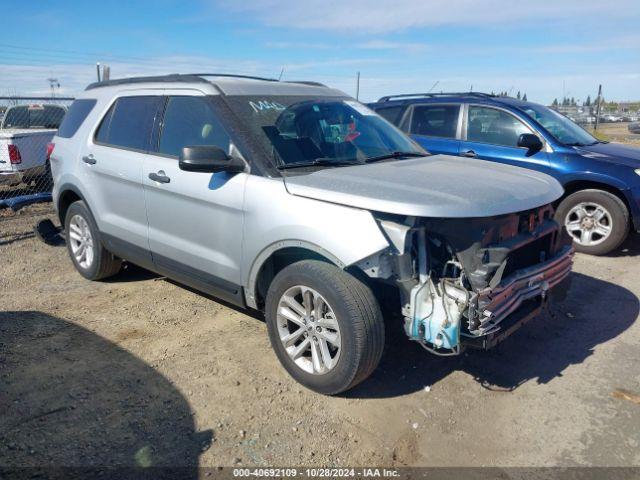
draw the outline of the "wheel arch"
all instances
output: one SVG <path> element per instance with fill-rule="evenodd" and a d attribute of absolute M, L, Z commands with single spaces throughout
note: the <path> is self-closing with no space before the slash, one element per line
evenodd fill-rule
<path fill-rule="evenodd" d="M 312 259 L 324 261 L 332 264 L 343 270 L 346 266 L 339 258 L 323 248 L 310 242 L 295 240 L 285 240 L 273 244 L 263 249 L 251 266 L 245 295 L 247 305 L 260 310 L 263 306 L 267 291 L 272 279 L 285 267 L 297 261 Z"/>
<path fill-rule="evenodd" d="M 56 203 L 58 216 L 60 223 L 64 226 L 67 211 L 71 204 L 78 200 L 86 201 L 83 195 L 77 187 L 71 184 L 65 184 L 60 187 Z"/>
<path fill-rule="evenodd" d="M 629 213 L 631 216 L 632 210 L 629 201 L 621 188 L 612 184 L 599 181 L 581 179 L 577 179 L 568 182 L 564 185 L 565 193 L 555 202 L 554 206 L 557 210 L 558 205 L 573 193 L 584 190 L 593 189 L 605 191 L 617 197 L 623 202 Z"/>

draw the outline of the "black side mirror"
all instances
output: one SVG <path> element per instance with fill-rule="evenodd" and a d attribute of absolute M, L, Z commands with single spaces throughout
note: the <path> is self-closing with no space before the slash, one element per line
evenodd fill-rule
<path fill-rule="evenodd" d="M 522 133 L 518 139 L 517 146 L 525 148 L 530 151 L 540 151 L 543 147 L 543 143 L 537 135 L 529 133 Z"/>
<path fill-rule="evenodd" d="M 179 167 L 181 170 L 197 172 L 212 173 L 225 171 L 231 173 L 244 171 L 245 167 L 244 163 L 240 158 L 231 157 L 222 149 L 216 146 L 188 146 L 183 148 L 179 160 Z"/>

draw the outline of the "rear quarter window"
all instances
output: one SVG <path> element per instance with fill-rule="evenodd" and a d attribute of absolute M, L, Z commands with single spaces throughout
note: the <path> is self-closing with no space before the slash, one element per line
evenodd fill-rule
<path fill-rule="evenodd" d="M 96 104 L 96 99 L 80 99 L 73 102 L 61 123 L 58 131 L 57 136 L 65 138 L 71 138 L 77 131 Z"/>

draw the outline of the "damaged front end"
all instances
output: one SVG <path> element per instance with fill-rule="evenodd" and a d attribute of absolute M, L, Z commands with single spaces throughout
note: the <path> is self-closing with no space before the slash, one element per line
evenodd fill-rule
<path fill-rule="evenodd" d="M 572 240 L 553 219 L 553 209 L 551 204 L 529 211 L 484 218 L 457 218 L 443 219 L 387 216 L 379 215 L 378 220 L 392 247 L 377 257 L 367 259 L 359 265 L 370 276 L 395 284 L 399 288 L 406 335 L 431 352 L 440 355 L 457 355 L 466 347 L 490 348 L 539 313 L 551 296 L 558 298 L 566 293 L 573 260 Z"/>

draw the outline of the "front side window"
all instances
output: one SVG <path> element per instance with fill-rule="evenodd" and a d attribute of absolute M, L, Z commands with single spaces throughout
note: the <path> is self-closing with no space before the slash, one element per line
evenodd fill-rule
<path fill-rule="evenodd" d="M 96 141 L 114 146 L 138 150 L 147 150 L 154 119 L 159 107 L 162 97 L 156 96 L 133 96 L 119 98 L 105 116 L 96 134 Z"/>
<path fill-rule="evenodd" d="M 411 123 L 411 133 L 420 135 L 449 138 L 456 138 L 456 134 L 460 108 L 458 105 L 431 105 L 429 106 L 416 106 L 413 111 Z"/>
<path fill-rule="evenodd" d="M 228 153 L 230 142 L 229 137 L 215 117 L 207 100 L 202 97 L 177 96 L 169 98 L 165 112 L 159 147 L 159 153 L 178 157 L 185 146 L 218 146 Z"/>
<path fill-rule="evenodd" d="M 373 158 L 404 152 L 417 155 L 425 155 L 424 151 L 408 137 L 369 108 L 349 98 L 335 97 L 308 97 L 292 96 L 229 96 L 225 98 L 230 108 L 242 122 L 243 127 L 252 138 L 256 139 L 267 155 L 274 160 L 277 166 L 285 168 L 289 165 L 313 163 L 328 166 L 349 163 L 361 163 Z"/>
<path fill-rule="evenodd" d="M 561 143 L 572 146 L 580 146 L 591 145 L 599 141 L 581 127 L 563 115 L 545 106 L 534 104 L 529 104 L 519 109 L 543 126 L 553 137 Z"/>
<path fill-rule="evenodd" d="M 517 147 L 519 136 L 524 133 L 532 133 L 528 127 L 514 116 L 506 112 L 492 108 L 476 106 L 471 105 L 468 110 L 467 133 L 467 141 L 472 142 L 478 142 L 492 144 L 509 147 Z"/>

